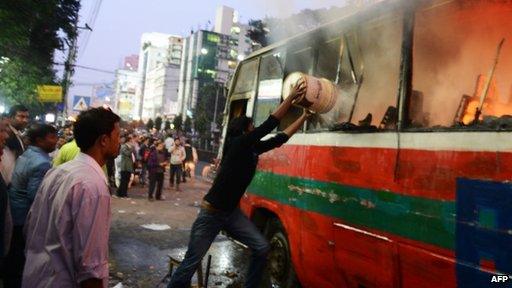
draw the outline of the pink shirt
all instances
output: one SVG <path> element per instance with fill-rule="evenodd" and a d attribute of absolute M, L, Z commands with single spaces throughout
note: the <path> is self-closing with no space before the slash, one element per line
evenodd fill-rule
<path fill-rule="evenodd" d="M 108 245 L 110 222 L 110 196 L 106 178 L 101 168 L 95 160 L 84 153 L 80 153 L 74 160 L 52 169 L 46 174 L 27 218 L 26 227 L 26 262 L 23 274 L 22 287 L 79 287 L 79 283 L 90 278 L 103 279 L 103 286 L 107 288 L 109 275 L 108 262 Z"/>

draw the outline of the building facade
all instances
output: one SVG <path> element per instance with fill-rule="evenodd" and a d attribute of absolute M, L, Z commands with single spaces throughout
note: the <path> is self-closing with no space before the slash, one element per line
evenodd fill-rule
<path fill-rule="evenodd" d="M 178 86 L 182 52 L 182 37 L 160 33 L 144 33 L 141 40 L 141 47 L 139 59 L 138 70 L 141 81 L 141 87 L 140 92 L 136 97 L 136 104 L 137 108 L 135 112 L 137 118 L 145 120 L 159 116 L 171 116 L 176 114 Z"/>
<path fill-rule="evenodd" d="M 138 71 L 135 71 L 123 69 L 119 69 L 116 71 L 115 90 L 115 101 L 113 107 L 115 111 L 119 114 L 122 119 L 127 121 L 134 120 L 134 116 L 136 115 L 136 95 L 140 93 L 140 77 Z"/>
<path fill-rule="evenodd" d="M 200 96 L 200 91 L 205 85 L 215 83 L 219 85 L 225 85 L 233 73 L 239 60 L 243 60 L 247 55 L 251 53 L 251 41 L 245 36 L 248 26 L 238 23 L 238 13 L 232 8 L 224 6 L 220 6 L 216 12 L 215 26 L 213 31 L 202 30 L 196 31 L 188 37 L 184 39 L 181 63 L 181 68 L 178 92 L 178 103 L 179 114 L 185 115 L 192 118 Z"/>

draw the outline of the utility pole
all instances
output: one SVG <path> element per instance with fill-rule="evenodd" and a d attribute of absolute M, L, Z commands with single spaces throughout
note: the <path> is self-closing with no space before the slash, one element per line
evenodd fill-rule
<path fill-rule="evenodd" d="M 214 110 L 213 122 L 216 127 L 217 110 L 218 105 L 219 89 L 220 86 L 218 82 L 217 84 L 216 95 L 215 101 Z M 213 128 L 213 125 L 212 126 Z"/>
<path fill-rule="evenodd" d="M 69 46 L 67 58 L 64 64 L 64 73 L 62 81 L 63 101 L 63 111 L 62 115 L 64 119 L 67 119 L 68 107 L 68 93 L 70 84 L 70 80 L 74 70 L 73 65 L 74 65 L 74 61 L 76 57 L 76 44 L 78 36 L 78 18 L 77 16 L 74 25 L 74 36 L 71 40 Z"/>
<path fill-rule="evenodd" d="M 71 78 L 74 73 L 74 69 L 77 51 L 78 29 L 83 29 L 93 31 L 86 22 L 85 27 L 78 27 L 78 14 L 74 23 L 74 37 L 71 39 L 68 52 L 67 58 L 64 64 L 64 73 L 62 81 L 63 101 L 63 118 L 67 120 L 68 112 L 68 95 Z"/>

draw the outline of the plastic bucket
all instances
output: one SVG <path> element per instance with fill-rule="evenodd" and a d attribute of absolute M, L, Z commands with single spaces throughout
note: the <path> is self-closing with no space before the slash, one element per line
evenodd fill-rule
<path fill-rule="evenodd" d="M 293 72 L 286 77 L 283 86 L 283 96 L 284 98 L 288 97 L 291 89 L 302 79 L 304 79 L 306 86 L 306 91 L 299 99 L 294 102 L 294 105 L 302 107 L 317 113 L 323 114 L 329 112 L 334 106 L 336 102 L 338 93 L 337 88 L 332 82 L 324 78 L 318 78 L 299 72 Z"/>

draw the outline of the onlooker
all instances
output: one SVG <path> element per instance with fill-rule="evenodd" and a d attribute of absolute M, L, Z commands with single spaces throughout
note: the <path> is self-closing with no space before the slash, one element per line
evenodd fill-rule
<path fill-rule="evenodd" d="M 54 158 L 53 162 L 53 166 L 56 167 L 72 160 L 80 153 L 80 149 L 77 144 L 75 140 L 73 138 L 73 140 L 65 144 L 60 148 L 58 153 L 56 157 Z"/>
<path fill-rule="evenodd" d="M 121 140 L 123 144 L 121 145 L 120 156 L 121 157 L 120 162 L 120 184 L 117 191 L 117 196 L 122 197 L 128 197 L 127 191 L 131 176 L 133 172 L 134 165 L 133 160 L 133 147 L 131 143 L 132 141 L 131 135 L 128 135 Z"/>
<path fill-rule="evenodd" d="M 2 156 L 2 171 L 1 171 L 7 185 L 9 185 L 11 181 L 12 173 L 13 172 L 16 160 L 25 150 L 25 144 L 23 140 L 22 132 L 27 126 L 29 122 L 29 114 L 28 110 L 25 106 L 21 105 L 16 105 L 10 108 L 9 115 L 9 137 L 6 142 L 6 146 L 4 150 L 4 154 Z"/>
<path fill-rule="evenodd" d="M 119 154 L 120 118 L 109 109 L 101 108 L 94 108 L 83 112 L 79 115 L 74 127 L 75 140 L 82 152 L 73 160 L 49 171 L 44 179 L 26 220 L 26 263 L 23 276 L 22 287 L 107 287 L 109 274 L 108 263 L 108 244 L 110 224 L 110 196 L 105 175 L 101 168 L 107 160 Z"/>
<path fill-rule="evenodd" d="M 155 196 L 156 200 L 162 200 L 162 190 L 164 178 L 165 168 L 169 164 L 168 159 L 168 153 L 163 142 L 158 141 L 155 146 L 152 146 L 147 165 L 149 172 L 149 185 L 148 198 L 150 201 L 153 200 L 153 194 L 156 186 L 156 194 Z"/>
<path fill-rule="evenodd" d="M 27 134 L 29 145 L 24 153 L 17 159 L 12 178 L 11 185 L 9 189 L 9 201 L 13 224 L 12 237 L 10 243 L 10 248 L 6 260 L 9 264 L 5 270 L 5 276 L 4 283 L 6 287 L 21 287 L 21 283 L 23 268 L 25 261 L 24 251 L 25 247 L 25 239 L 23 233 L 23 229 L 28 212 L 33 202 L 40 185 L 47 171 L 51 169 L 52 165 L 49 155 L 55 148 L 57 141 L 57 131 L 53 126 L 44 124 L 34 124 L 28 129 Z"/>
<path fill-rule="evenodd" d="M 64 146 L 66 143 L 67 142 L 65 137 L 64 136 L 60 136 L 57 141 L 57 143 L 55 149 L 49 154 L 52 161 L 56 158 L 59 153 L 60 150 L 62 146 Z"/>
<path fill-rule="evenodd" d="M 174 184 L 176 181 L 176 191 L 180 191 L 179 184 L 180 186 L 183 161 L 185 160 L 185 150 L 181 143 L 179 138 L 175 138 L 174 145 L 170 151 L 171 156 L 170 159 L 170 186 L 174 188 Z"/>
<path fill-rule="evenodd" d="M 186 154 L 184 161 L 183 181 L 184 183 L 186 179 L 186 177 L 193 178 L 195 177 L 195 169 L 198 159 L 196 148 L 194 148 L 191 144 L 190 138 L 185 141 L 185 156 Z"/>
<path fill-rule="evenodd" d="M 165 146 L 166 150 L 170 153 L 172 148 L 174 144 L 174 139 L 173 139 L 171 134 L 167 134 L 167 137 L 165 139 Z"/>
<path fill-rule="evenodd" d="M 10 234 L 10 212 L 8 200 L 8 195 L 7 186 L 4 180 L 0 174 L 0 278 L 3 278 L 5 265 L 4 258 L 7 253 L 8 249 L 7 248 L 9 244 Z M 0 121 L 0 156 L 3 154 L 6 141 L 9 136 L 7 130 L 8 132 L 7 122 L 2 118 Z"/>
<path fill-rule="evenodd" d="M 149 156 L 150 155 L 149 138 L 143 137 L 141 142 L 142 142 L 139 149 L 139 152 L 138 152 L 141 165 L 141 169 L 140 180 L 141 185 L 144 186 L 146 181 L 147 167 Z"/>

